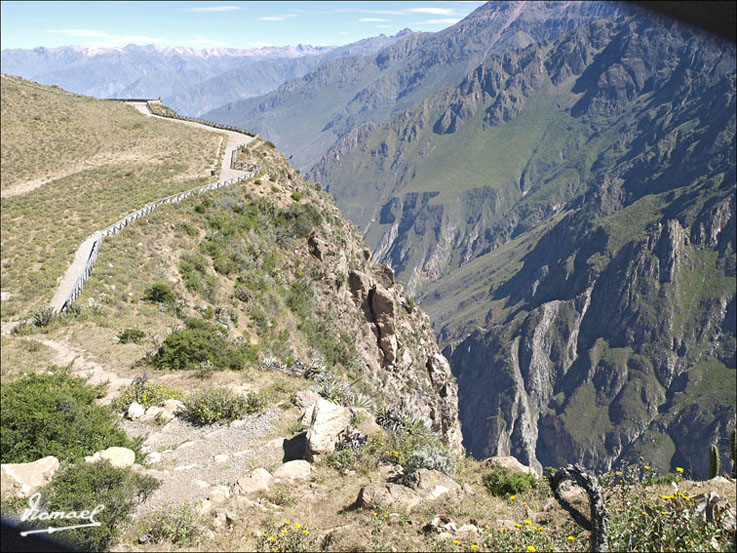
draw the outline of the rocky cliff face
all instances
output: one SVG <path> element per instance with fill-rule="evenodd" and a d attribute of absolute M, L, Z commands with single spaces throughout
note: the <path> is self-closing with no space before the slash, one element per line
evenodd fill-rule
<path fill-rule="evenodd" d="M 294 155 L 295 164 L 306 169 L 311 167 L 344 136 L 365 123 L 379 123 L 415 105 L 445 86 L 454 85 L 481 62 L 492 55 L 510 51 L 535 43 L 554 39 L 586 22 L 622 12 L 621 6 L 614 2 L 488 2 L 454 25 L 438 33 L 420 33 L 408 36 L 372 56 L 350 57 L 331 61 L 301 78 L 287 82 L 270 94 L 225 105 L 206 114 L 208 119 L 254 129 L 277 144 L 284 151 Z"/>
<path fill-rule="evenodd" d="M 635 17 L 619 21 L 603 19 L 580 27 L 559 40 L 488 59 L 461 82 L 388 121 L 342 143 L 316 166 L 313 175 L 324 182 L 375 248 L 375 260 L 389 263 L 429 312 L 459 381 L 465 444 L 476 456 L 512 454 L 536 466 L 578 461 L 601 470 L 642 454 L 662 469 L 689 464 L 700 478 L 706 474 L 707 445 L 717 440 L 726 455 L 725 427 L 734 416 L 735 160 L 735 49 L 677 26 Z"/>

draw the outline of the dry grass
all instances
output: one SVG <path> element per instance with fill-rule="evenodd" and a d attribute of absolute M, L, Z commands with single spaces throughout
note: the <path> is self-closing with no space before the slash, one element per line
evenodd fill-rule
<path fill-rule="evenodd" d="M 13 292 L 13 298 L 2 305 L 4 320 L 20 315 L 47 302 L 82 240 L 92 233 L 152 200 L 210 182 L 210 169 L 218 167 L 222 140 L 220 135 L 171 122 L 145 118 L 132 107 L 78 96 L 18 79 L 2 76 L 2 189 L 4 197 L 1 205 L 2 290 Z M 39 181 L 46 183 L 23 194 L 7 196 Z"/>

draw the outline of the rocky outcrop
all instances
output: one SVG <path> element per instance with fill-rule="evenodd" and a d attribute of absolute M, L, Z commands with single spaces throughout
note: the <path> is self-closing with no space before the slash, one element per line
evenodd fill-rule
<path fill-rule="evenodd" d="M 233 493 L 237 495 L 245 495 L 254 494 L 268 490 L 273 481 L 272 475 L 265 468 L 259 468 L 252 471 L 248 474 L 238 479 L 232 489 Z"/>
<path fill-rule="evenodd" d="M 333 452 L 338 435 L 348 426 L 351 418 L 350 410 L 321 398 L 311 409 L 311 416 L 306 438 L 307 442 L 306 453 L 306 458 L 313 462 Z"/>
<path fill-rule="evenodd" d="M 48 483 L 53 475 L 59 469 L 59 460 L 53 456 L 48 456 L 33 462 L 25 463 L 12 463 L 2 464 L 0 468 L 2 496 L 3 500 L 12 497 L 24 497 L 29 496 L 34 493 L 37 489 Z"/>

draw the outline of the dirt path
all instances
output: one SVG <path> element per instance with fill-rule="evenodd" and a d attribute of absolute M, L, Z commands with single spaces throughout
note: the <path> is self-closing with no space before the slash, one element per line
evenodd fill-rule
<path fill-rule="evenodd" d="M 212 128 L 202 124 L 157 116 L 150 113 L 145 103 L 141 102 L 126 102 L 147 117 L 154 117 L 183 124 L 226 135 L 227 139 L 226 147 L 221 166 L 219 181 L 241 176 L 245 174 L 245 171 L 234 170 L 230 168 L 232 153 L 240 144 L 249 143 L 256 138 L 244 134 Z M 50 305 L 55 311 L 60 311 L 84 269 L 91 250 L 92 245 L 101 233 L 97 231 L 86 239 L 77 250 L 73 261 L 66 271 L 58 285 Z"/>
<path fill-rule="evenodd" d="M 174 121 L 186 125 L 212 132 L 218 132 L 227 136 L 226 147 L 221 166 L 220 174 L 218 180 L 223 180 L 243 175 L 243 171 L 233 170 L 230 166 L 231 156 L 233 151 L 238 145 L 250 143 L 255 137 L 232 131 L 214 128 L 209 126 L 194 122 L 164 117 L 153 114 L 149 111 L 146 102 L 126 102 L 126 104 L 131 106 L 147 117 L 151 117 L 169 121 Z"/>
<path fill-rule="evenodd" d="M 53 351 L 52 362 L 61 366 L 72 364 L 72 375 L 87 378 L 89 386 L 107 382 L 109 383 L 106 396 L 99 401 L 103 404 L 108 404 L 120 389 L 128 385 L 133 381 L 129 378 L 123 378 L 105 368 L 96 362 L 86 359 L 83 351 L 65 341 L 59 341 L 44 338 L 40 342 L 47 346 Z"/>

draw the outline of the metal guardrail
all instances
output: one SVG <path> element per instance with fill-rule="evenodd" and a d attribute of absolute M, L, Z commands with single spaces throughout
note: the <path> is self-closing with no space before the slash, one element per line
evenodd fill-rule
<path fill-rule="evenodd" d="M 187 121 L 197 123 L 219 129 L 235 132 L 256 138 L 257 133 L 228 125 L 225 125 L 202 119 L 189 117 L 178 114 L 173 115 L 168 113 L 155 111 L 150 104 L 152 101 L 146 101 L 146 104 L 150 112 L 155 115 L 162 117 Z"/>
<path fill-rule="evenodd" d="M 160 205 L 171 203 L 178 203 L 190 196 L 232 185 L 255 176 L 260 173 L 260 166 L 254 171 L 248 172 L 241 176 L 201 186 L 151 202 L 138 210 L 127 215 L 118 221 L 100 231 L 98 237 L 93 243 L 83 270 L 62 306 L 60 311 L 66 310 L 79 296 L 86 282 L 91 274 L 104 238 L 115 235 L 132 222 L 141 217 L 149 214 Z"/>

